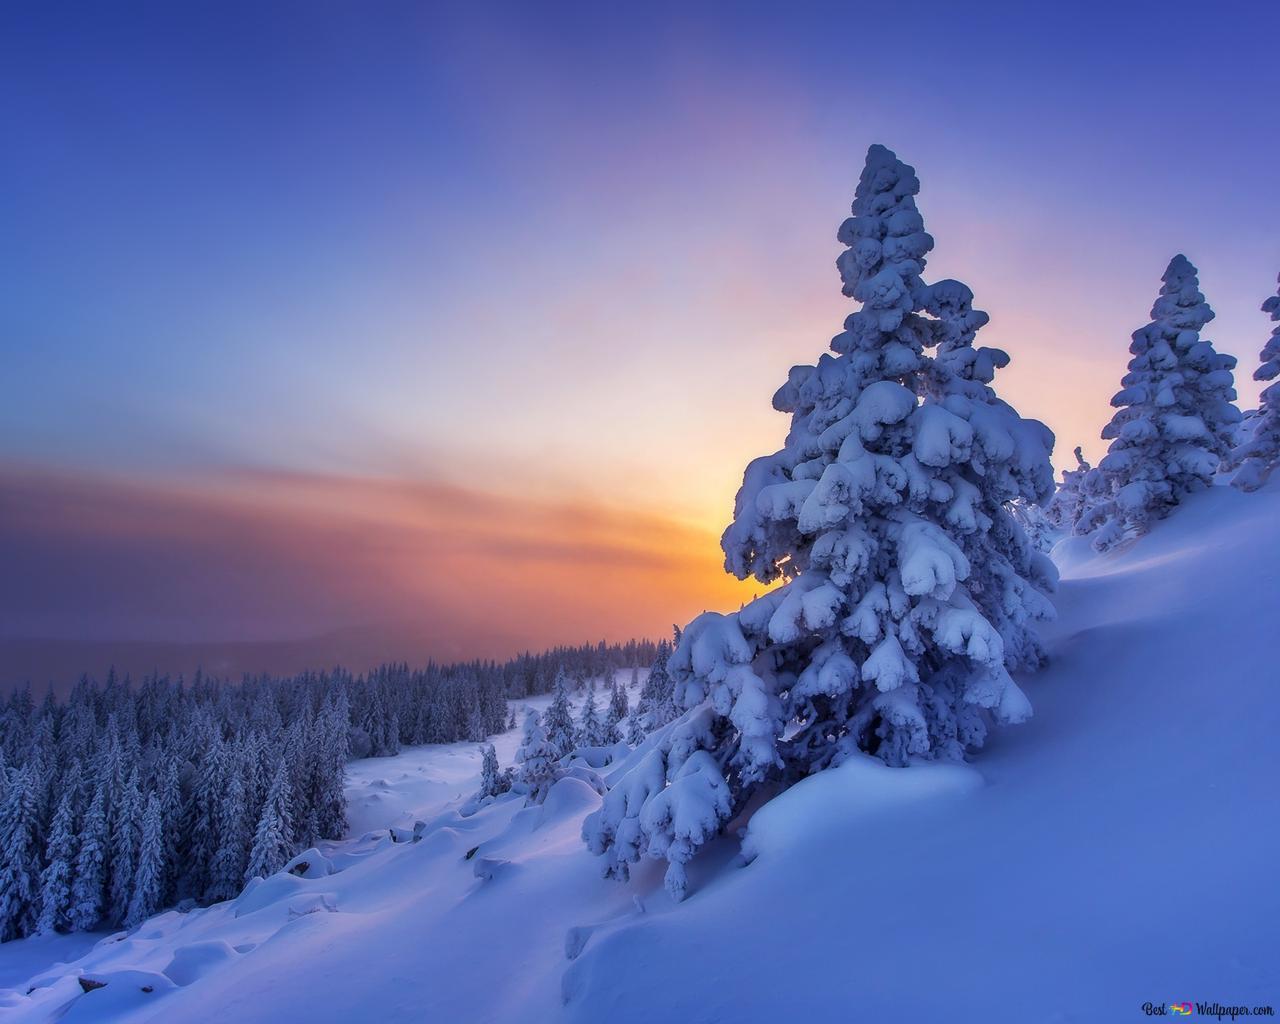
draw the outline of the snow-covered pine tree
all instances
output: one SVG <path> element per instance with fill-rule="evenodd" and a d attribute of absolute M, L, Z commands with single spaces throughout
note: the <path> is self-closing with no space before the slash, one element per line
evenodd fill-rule
<path fill-rule="evenodd" d="M 593 747 L 602 745 L 604 741 L 604 724 L 597 709 L 595 692 L 593 687 L 588 692 L 581 710 L 576 737 L 576 746 Z"/>
<path fill-rule="evenodd" d="M 99 778 L 94 785 L 92 798 L 80 826 L 79 843 L 75 865 L 69 921 L 73 931 L 90 930 L 97 926 L 103 915 L 106 885 L 106 862 L 109 843 L 109 835 L 105 804 L 106 795 L 105 780 Z"/>
<path fill-rule="evenodd" d="M 482 747 L 482 760 L 480 784 L 477 796 L 481 799 L 498 795 L 501 775 L 495 749 L 492 744 L 487 744 Z"/>
<path fill-rule="evenodd" d="M 560 777 L 559 754 L 546 735 L 537 711 L 529 710 L 524 723 L 522 742 L 516 756 L 517 761 L 513 789 L 525 795 L 530 803 L 541 803 L 553 783 Z"/>
<path fill-rule="evenodd" d="M 1261 307 L 1277 325 L 1260 353 L 1260 364 L 1253 374 L 1254 379 L 1260 381 L 1274 381 L 1261 392 L 1259 408 L 1250 418 L 1247 435 L 1233 454 L 1233 462 L 1238 468 L 1232 480 L 1232 485 L 1246 492 L 1256 490 L 1264 484 L 1280 459 L 1280 381 L 1275 380 L 1280 374 L 1280 288 L 1276 295 L 1269 296 Z"/>
<path fill-rule="evenodd" d="M 161 801 L 154 791 L 149 794 L 143 815 L 137 867 L 128 908 L 124 921 L 125 927 L 132 928 L 156 913 L 161 907 L 166 874 L 166 841 L 163 832 L 163 817 Z"/>
<path fill-rule="evenodd" d="M 226 786 L 218 807 L 217 822 L 218 844 L 209 869 L 209 883 L 203 897 L 206 901 L 216 902 L 234 898 L 241 890 L 244 882 L 249 839 L 249 815 L 245 790 L 246 767 L 243 748 L 236 746 L 229 753 Z"/>
<path fill-rule="evenodd" d="M 138 766 L 134 764 L 117 799 L 111 837 L 110 875 L 107 916 L 114 927 L 120 925 L 126 917 L 136 869 L 141 828 L 142 806 Z"/>
<path fill-rule="evenodd" d="M 40 861 L 38 834 L 37 780 L 32 766 L 28 765 L 18 769 L 10 776 L 4 798 L 0 805 L 0 942 L 30 934 L 38 918 Z"/>
<path fill-rule="evenodd" d="M 644 727 L 648 731 L 652 731 L 672 721 L 677 715 L 674 694 L 674 685 L 667 668 L 672 649 L 671 644 L 664 639 L 659 645 L 657 655 L 644 684 L 638 701 Z"/>
<path fill-rule="evenodd" d="M 160 901 L 163 906 L 173 901 L 178 881 L 178 868 L 177 861 L 181 844 L 180 832 L 183 815 L 183 797 L 179 774 L 177 757 L 170 754 L 163 759 L 158 771 L 157 796 L 160 806 L 162 835 L 164 843 L 164 853 L 163 858 L 164 874 Z"/>
<path fill-rule="evenodd" d="M 77 812 L 80 784 L 79 762 L 73 762 L 64 780 L 62 794 L 55 812 L 46 846 L 46 866 L 40 879 L 40 913 L 36 928 L 37 932 L 47 935 L 72 928 L 70 914 L 72 906 L 72 871 L 76 858 Z"/>
<path fill-rule="evenodd" d="M 1057 487 L 1053 496 L 1044 508 L 1045 516 L 1052 527 L 1067 534 L 1072 533 L 1076 523 L 1083 511 L 1083 485 L 1086 477 L 1092 468 L 1082 455 L 1082 448 L 1077 446 L 1073 453 L 1077 464 L 1075 469 L 1062 469 L 1062 481 Z"/>
<path fill-rule="evenodd" d="M 638 746 L 644 739 L 646 735 L 642 720 L 639 700 L 628 714 L 626 721 L 626 733 L 625 740 L 627 744 L 633 747 Z"/>
<path fill-rule="evenodd" d="M 568 694 L 568 679 L 562 666 L 556 676 L 553 689 L 553 699 L 541 720 L 541 727 L 555 754 L 557 760 L 571 752 L 575 745 L 575 729 Z"/>
<path fill-rule="evenodd" d="M 1168 265 L 1148 324 L 1133 333 L 1130 348 L 1133 357 L 1111 404 L 1118 410 L 1101 434 L 1113 442 L 1099 466 L 1106 488 L 1105 498 L 1088 509 L 1079 520 L 1078 531 L 1092 535 L 1092 545 L 1099 551 L 1107 551 L 1122 540 L 1144 534 L 1153 521 L 1168 515 L 1186 496 L 1209 486 L 1221 462 L 1229 458 L 1235 426 L 1240 420 L 1233 380 L 1234 357 L 1216 352 L 1211 342 L 1200 337 L 1200 332 L 1215 316 L 1201 292 L 1195 267 L 1180 253 Z"/>
<path fill-rule="evenodd" d="M 289 838 L 292 832 L 290 785 L 287 766 L 282 759 L 276 770 L 258 821 L 244 878 L 246 882 L 255 877 L 269 877 L 285 865 L 294 852 Z"/>
<path fill-rule="evenodd" d="M 509 714 L 507 719 L 506 728 L 509 731 L 515 728 L 517 724 L 515 707 L 514 706 L 509 709 Z"/>
<path fill-rule="evenodd" d="M 1031 710 L 1008 670 L 1042 657 L 1030 623 L 1053 613 L 1044 592 L 1056 581 L 1052 564 L 1030 546 L 1007 506 L 1016 500 L 1040 504 L 1052 494 L 1051 431 L 1001 402 L 989 384 L 1008 356 L 972 343 L 987 315 L 973 309 L 971 291 L 955 280 L 924 284 L 924 258 L 933 245 L 914 202 L 919 185 L 913 171 L 882 146 L 872 146 L 840 239 L 847 247 L 838 262 L 846 294 L 863 303 L 815 366 L 794 367 L 773 403 L 793 419 L 784 449 L 750 463 L 722 544 L 729 572 L 781 585 L 732 614 L 705 613 L 688 626 L 667 663 L 684 715 L 606 796 L 603 807 L 584 821 L 584 839 L 616 878 L 644 854 L 668 859 L 667 887 L 677 899 L 686 891 L 684 864 L 765 779 L 786 784 L 865 750 L 896 766 L 915 756 L 958 758 L 983 743 L 989 721 L 1019 723 Z"/>
<path fill-rule="evenodd" d="M 615 679 L 611 690 L 609 706 L 605 717 L 603 733 L 605 743 L 611 745 L 622 741 L 621 724 L 627 716 L 629 711 L 628 700 L 625 691 Z"/>

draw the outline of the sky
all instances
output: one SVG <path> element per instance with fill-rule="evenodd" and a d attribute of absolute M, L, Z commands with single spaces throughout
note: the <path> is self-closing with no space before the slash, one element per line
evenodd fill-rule
<path fill-rule="evenodd" d="M 1132 331 L 1144 323 L 1170 256 L 1187 254 L 1218 317 L 1206 334 L 1240 361 L 1241 404 L 1257 403 L 1251 374 L 1271 325 L 1258 310 L 1280 271 L 1278 7 L 1265 3 L 951 4 L 322 4 L 4 4 L 0 14 L 0 638 L 100 654 L 90 643 L 279 643 L 355 629 L 379 631 L 387 656 L 501 656 L 523 647 L 661 633 L 706 608 L 734 607 L 755 591 L 723 575 L 718 542 L 746 461 L 780 447 L 788 424 L 769 402 L 791 365 L 816 359 L 853 307 L 839 292 L 836 238 L 870 143 L 885 143 L 918 169 L 921 210 L 936 242 L 925 277 L 963 279 L 992 320 L 979 339 L 1012 355 L 996 386 L 1011 403 L 1055 430 L 1059 468 L 1077 443 L 1096 459 Z"/>

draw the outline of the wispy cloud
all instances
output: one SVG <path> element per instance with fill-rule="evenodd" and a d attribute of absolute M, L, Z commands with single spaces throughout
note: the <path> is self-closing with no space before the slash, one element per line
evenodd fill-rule
<path fill-rule="evenodd" d="M 0 582 L 0 613 L 4 636 L 189 642 L 293 640 L 353 627 L 378 630 L 390 638 L 385 657 L 499 656 L 519 649 L 594 638 L 657 634 L 707 607 L 732 606 L 752 593 L 719 571 L 716 538 L 706 531 L 660 514 L 590 502 L 549 502 L 437 482 L 238 470 L 181 482 L 60 475 L 11 466 L 0 472 L 0 555 L 7 570 Z"/>

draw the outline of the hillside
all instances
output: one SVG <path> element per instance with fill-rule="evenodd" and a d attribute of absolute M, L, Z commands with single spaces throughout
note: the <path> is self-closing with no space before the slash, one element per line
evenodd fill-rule
<path fill-rule="evenodd" d="M 1021 683 L 1037 710 L 1030 723 L 998 732 L 973 765 L 931 764 L 896 770 L 863 758 L 803 782 L 757 811 L 749 825 L 745 868 L 735 838 L 723 839 L 692 864 L 690 897 L 674 906 L 663 891 L 659 866 L 646 865 L 625 885 L 604 880 L 578 837 L 582 819 L 600 800 L 587 782 L 564 779 L 540 808 L 505 798 L 468 817 L 458 812 L 475 786 L 478 759 L 472 746 L 426 747 L 351 767 L 352 838 L 306 856 L 309 877 L 277 875 L 208 910 L 159 915 L 133 932 L 101 939 L 25 940 L 0 948 L 0 970 L 44 956 L 69 959 L 0 995 L 8 1020 L 125 1021 L 237 1021 L 699 1022 L 776 1020 L 1085 1022 L 1143 1020 L 1142 1004 L 1188 999 L 1251 1006 L 1280 1001 L 1280 891 L 1273 881 L 1280 845 L 1280 700 L 1271 631 L 1280 611 L 1280 485 L 1249 496 L 1222 487 L 1195 499 L 1130 549 L 1101 557 L 1068 540 L 1054 552 L 1063 570 L 1058 619 L 1047 632 L 1053 664 Z M 517 740 L 513 732 L 498 740 L 499 757 L 508 764 Z M 79 976 L 107 983 L 82 994 Z"/>

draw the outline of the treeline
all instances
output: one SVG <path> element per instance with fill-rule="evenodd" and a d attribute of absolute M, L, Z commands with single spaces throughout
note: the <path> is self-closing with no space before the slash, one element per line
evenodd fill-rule
<path fill-rule="evenodd" d="M 361 676 L 338 669 L 283 678 L 249 677 L 235 683 L 198 674 L 191 680 L 151 677 L 138 684 L 110 672 L 102 685 L 85 677 L 62 702 L 49 693 L 38 703 L 27 686 L 14 691 L 0 707 L 0 941 L 36 933 L 133 926 L 167 905 L 204 904 L 236 896 L 248 879 L 269 875 L 321 838 L 339 838 L 345 830 L 344 764 L 351 758 L 395 754 L 402 745 L 477 740 L 507 727 L 507 699 L 548 691 L 560 668 L 579 680 L 652 661 L 657 644 L 633 640 L 627 644 L 566 647 L 498 662 L 384 666 Z"/>

